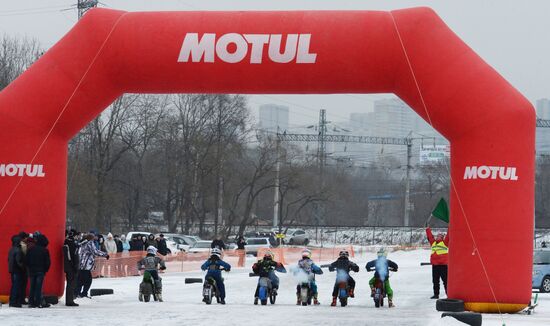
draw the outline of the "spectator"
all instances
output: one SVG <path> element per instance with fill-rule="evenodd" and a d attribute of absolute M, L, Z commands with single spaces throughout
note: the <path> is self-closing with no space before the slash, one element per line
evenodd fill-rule
<path fill-rule="evenodd" d="M 127 240 L 125 235 L 121 235 L 120 240 L 122 243 L 122 247 L 123 251 L 129 251 L 130 249 L 130 245 L 128 240 Z"/>
<path fill-rule="evenodd" d="M 105 239 L 103 235 L 102 234 L 98 234 L 96 237 L 97 240 L 96 240 L 99 246 L 95 248 L 97 248 L 102 251 L 104 252 L 108 252 L 107 251 L 105 244 Z"/>
<path fill-rule="evenodd" d="M 212 242 L 211 245 L 212 250 L 213 248 L 217 248 L 222 250 L 224 250 L 226 249 L 226 245 L 225 244 L 219 235 L 218 234 Z"/>
<path fill-rule="evenodd" d="M 544 240 L 541 244 L 542 249 L 543 248 L 547 248 L 547 245 L 545 241 Z"/>
<path fill-rule="evenodd" d="M 140 236 L 134 235 L 131 240 L 129 244 L 130 248 L 129 247 L 129 251 L 143 251 L 144 249 L 144 244 Z"/>
<path fill-rule="evenodd" d="M 118 253 L 124 252 L 123 243 L 120 238 L 118 234 L 115 234 L 114 237 L 114 242 L 115 240 L 117 250 L 115 251 Z"/>
<path fill-rule="evenodd" d="M 247 244 L 243 236 L 241 235 L 239 235 L 239 236 L 236 243 L 237 244 L 238 256 L 239 258 L 238 263 L 238 267 L 244 267 L 245 257 L 246 253 L 245 251 L 245 247 Z"/>
<path fill-rule="evenodd" d="M 95 234 L 88 234 L 86 237 L 86 241 L 82 243 L 80 251 L 79 263 L 79 267 L 78 280 L 77 287 L 75 291 L 75 296 L 81 298 L 88 297 L 88 292 L 90 287 L 92 283 L 92 275 L 91 273 L 95 266 L 95 257 L 99 256 L 109 259 L 109 255 L 106 253 L 97 249 L 94 243 Z"/>
<path fill-rule="evenodd" d="M 159 236 L 158 240 L 157 238 L 157 245 L 158 253 L 164 256 L 171 252 L 170 251 L 167 246 L 166 239 L 165 239 L 163 234 L 161 233 Z"/>
<path fill-rule="evenodd" d="M 49 242 L 45 236 L 37 232 L 33 236 L 36 242 L 36 244 L 29 249 L 25 258 L 25 262 L 28 268 L 28 273 L 30 280 L 30 284 L 29 307 L 35 307 L 46 308 L 51 305 L 42 302 L 42 289 L 44 278 L 50 267 L 50 256 L 47 247 Z"/>
<path fill-rule="evenodd" d="M 23 278 L 21 283 L 20 292 L 21 303 L 24 304 L 29 304 L 27 303 L 29 302 L 25 301 L 27 290 L 28 279 L 28 275 L 26 265 L 24 269 L 23 267 Z M 23 255 L 23 260 L 24 262 L 25 258 L 28 248 L 29 234 L 23 231 L 18 234 L 21 240 L 20 245 L 21 243 L 21 248 Z"/>
<path fill-rule="evenodd" d="M 23 279 L 25 275 L 24 256 L 23 252 L 21 248 L 21 238 L 17 235 L 12 237 L 12 247 L 8 254 L 8 268 L 11 275 L 11 286 L 9 302 L 9 307 L 14 307 L 21 308 L 24 298 L 25 297 L 21 297 L 21 288 L 23 283 Z"/>
<path fill-rule="evenodd" d="M 108 254 L 112 254 L 117 252 L 117 245 L 111 233 L 108 233 L 107 238 L 104 243 L 104 246 Z"/>
<path fill-rule="evenodd" d="M 74 295 L 76 287 L 76 281 L 78 273 L 79 267 L 79 246 L 74 237 L 79 233 L 71 228 L 66 234 L 66 238 L 64 242 L 63 248 L 64 266 L 64 270 L 66 277 L 66 287 L 65 296 L 66 306 L 80 306 L 74 302 Z"/>
<path fill-rule="evenodd" d="M 145 241 L 144 247 L 147 248 L 150 246 L 152 246 L 158 249 L 158 244 L 155 238 L 154 234 L 149 234 L 146 240 Z"/>

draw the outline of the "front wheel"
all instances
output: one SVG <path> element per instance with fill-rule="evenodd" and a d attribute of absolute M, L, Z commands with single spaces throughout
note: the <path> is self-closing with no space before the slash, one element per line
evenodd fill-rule
<path fill-rule="evenodd" d="M 540 291 L 542 293 L 546 293 L 550 292 L 550 275 L 549 277 L 548 275 L 544 277 L 541 284 Z"/>
<path fill-rule="evenodd" d="M 340 302 L 342 307 L 348 306 L 347 305 L 347 301 L 348 301 L 347 297 L 342 297 L 341 299 L 340 297 Z"/>
<path fill-rule="evenodd" d="M 145 302 L 149 302 L 150 300 L 151 295 L 149 294 L 145 294 L 143 297 Z"/>

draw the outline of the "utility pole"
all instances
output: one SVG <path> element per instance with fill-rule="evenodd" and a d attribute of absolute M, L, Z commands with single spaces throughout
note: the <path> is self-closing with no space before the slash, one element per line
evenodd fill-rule
<path fill-rule="evenodd" d="M 276 160 L 275 169 L 276 175 L 275 179 L 274 200 L 273 223 L 273 228 L 279 228 L 279 190 L 280 168 L 280 140 L 277 136 L 276 143 Z"/>
<path fill-rule="evenodd" d="M 98 6 L 98 0 L 77 0 L 78 18 L 79 19 L 89 10 Z"/>
<path fill-rule="evenodd" d="M 404 225 L 405 227 L 409 226 L 410 204 L 410 172 L 411 168 L 412 150 L 412 140 L 409 132 L 409 136 L 406 138 L 407 142 L 407 157 L 406 174 L 405 187 L 404 210 Z"/>
<path fill-rule="evenodd" d="M 319 174 L 319 189 L 324 189 L 325 183 L 324 177 L 324 173 L 326 162 L 326 141 L 327 129 L 326 110 L 321 108 L 319 117 L 318 136 L 318 152 Z M 317 203 L 315 206 L 317 226 L 318 225 L 325 222 L 325 208 L 323 203 Z"/>

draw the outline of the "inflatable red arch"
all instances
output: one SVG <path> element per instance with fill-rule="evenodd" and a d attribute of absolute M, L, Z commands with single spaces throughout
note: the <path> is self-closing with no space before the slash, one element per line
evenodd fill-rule
<path fill-rule="evenodd" d="M 92 10 L 61 40 L 20 77 L 0 93 L 0 208 L 1 232 L 0 257 L 6 257 L 10 245 L 9 236 L 23 230 L 40 230 L 49 236 L 53 265 L 46 278 L 44 292 L 48 295 L 63 295 L 63 281 L 61 248 L 64 235 L 66 204 L 67 144 L 76 133 L 123 93 L 279 93 L 283 94 L 370 93 L 395 93 L 451 142 L 451 174 L 453 182 L 450 198 L 452 216 L 450 228 L 449 297 L 464 299 L 469 310 L 488 312 L 512 312 L 521 310 L 530 301 L 531 285 L 534 199 L 534 151 L 535 115 L 530 103 L 454 34 L 430 8 L 416 8 L 388 12 L 370 11 L 223 12 L 128 12 L 100 9 Z M 0 261 L 0 294 L 8 295 L 10 283 L 5 258 Z"/>

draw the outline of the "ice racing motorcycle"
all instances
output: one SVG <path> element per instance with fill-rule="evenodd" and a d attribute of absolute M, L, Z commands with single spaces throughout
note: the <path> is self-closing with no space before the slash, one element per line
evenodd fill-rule
<path fill-rule="evenodd" d="M 150 273 L 146 270 L 143 275 L 143 279 L 139 287 L 139 294 L 138 298 L 140 302 L 149 302 L 152 295 L 154 301 L 158 301 L 163 302 L 162 295 L 162 279 L 154 280 Z"/>
<path fill-rule="evenodd" d="M 209 276 L 207 276 L 203 284 L 203 301 L 207 304 L 211 304 L 214 297 L 215 297 L 218 304 L 221 300 L 219 291 L 216 280 L 213 277 Z M 221 268 L 219 269 L 222 271 L 226 271 L 225 269 Z"/>

